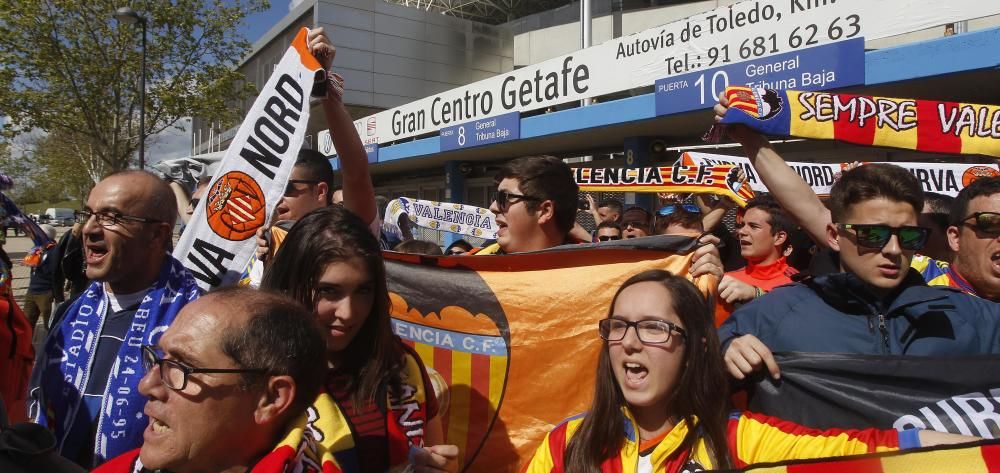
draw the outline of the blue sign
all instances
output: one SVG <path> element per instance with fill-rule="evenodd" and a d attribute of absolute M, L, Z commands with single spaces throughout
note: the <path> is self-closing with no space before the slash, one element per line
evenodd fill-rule
<path fill-rule="evenodd" d="M 823 90 L 865 84 L 864 38 L 853 38 L 848 40 L 680 75 L 657 80 L 655 86 L 656 114 L 660 116 L 713 107 L 720 93 L 729 85 L 744 85 L 755 88 L 804 90 L 809 91 Z"/>
<path fill-rule="evenodd" d="M 372 143 L 363 145 L 367 155 L 367 160 L 369 164 L 374 164 L 378 162 L 379 150 L 379 145 L 376 143 Z M 335 155 L 333 158 L 329 159 L 333 170 L 336 171 L 340 170 L 339 163 L 339 155 Z"/>
<path fill-rule="evenodd" d="M 365 144 L 364 147 L 367 154 L 367 159 L 369 164 L 374 164 L 378 162 L 379 149 L 379 145 L 376 143 L 372 143 L 370 144 Z"/>
<path fill-rule="evenodd" d="M 512 112 L 493 117 L 465 123 L 441 129 L 440 134 L 440 151 L 449 151 L 520 139 L 520 112 Z"/>

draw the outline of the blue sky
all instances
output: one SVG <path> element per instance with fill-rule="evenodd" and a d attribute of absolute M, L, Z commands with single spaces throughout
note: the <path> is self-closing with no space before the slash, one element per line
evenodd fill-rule
<path fill-rule="evenodd" d="M 188 119 L 182 119 L 176 125 L 185 128 L 181 130 L 171 127 L 156 135 L 149 137 L 147 142 L 149 146 L 146 156 L 153 162 L 165 159 L 175 159 L 188 156 L 190 152 L 190 128 Z M 271 0 L 269 9 L 248 16 L 240 27 L 240 31 L 246 39 L 252 43 L 256 41 L 287 14 L 290 0 Z"/>
<path fill-rule="evenodd" d="M 244 25 L 241 29 L 246 39 L 253 43 L 258 39 L 288 13 L 289 0 L 271 0 L 269 9 L 265 11 L 253 14 L 249 16 L 245 19 Z"/>

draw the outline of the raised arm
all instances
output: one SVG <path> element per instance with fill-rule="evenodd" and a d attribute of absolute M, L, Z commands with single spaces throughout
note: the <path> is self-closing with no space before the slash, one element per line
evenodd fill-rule
<path fill-rule="evenodd" d="M 327 95 L 321 102 L 333 143 L 337 151 L 343 180 L 344 206 L 358 216 L 365 222 L 370 224 L 377 216 L 374 197 L 374 190 L 364 146 L 342 101 L 342 82 L 335 86 L 331 85 Z M 311 51 L 329 72 L 336 51 L 321 27 L 309 31 L 308 41 Z"/>
<path fill-rule="evenodd" d="M 784 160 L 774 149 L 765 137 L 742 125 L 728 125 L 728 135 L 743 146 L 744 151 L 769 192 L 812 238 L 819 245 L 827 247 L 826 227 L 832 220 L 830 213 L 810 187 Z M 715 107 L 716 121 L 720 120 L 728 108 L 728 101 L 724 95 L 720 95 L 719 102 Z"/>

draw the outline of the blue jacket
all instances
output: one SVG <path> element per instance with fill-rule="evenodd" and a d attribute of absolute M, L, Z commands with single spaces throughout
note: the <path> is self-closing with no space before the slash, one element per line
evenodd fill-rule
<path fill-rule="evenodd" d="M 718 330 L 724 351 L 732 339 L 743 334 L 753 334 L 774 352 L 787 351 L 931 356 L 989 354 L 1000 353 L 1000 305 L 948 288 L 927 286 L 918 273 L 911 269 L 898 289 L 884 302 L 870 293 L 860 279 L 850 273 L 837 273 L 807 279 L 801 282 L 780 287 L 737 310 Z"/>

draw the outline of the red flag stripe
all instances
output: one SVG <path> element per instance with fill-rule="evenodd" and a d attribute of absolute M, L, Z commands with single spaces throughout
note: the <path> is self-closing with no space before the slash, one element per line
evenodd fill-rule
<path fill-rule="evenodd" d="M 469 406 L 469 427 L 466 445 L 466 458 L 470 457 L 480 445 L 487 432 L 488 425 L 492 417 L 491 412 L 492 408 L 489 400 L 490 370 L 490 355 L 473 354 L 471 358 L 471 392 Z"/>
<path fill-rule="evenodd" d="M 938 104 L 944 104 L 946 110 L 957 109 L 959 103 L 926 101 L 917 100 L 917 113 L 918 123 L 917 132 L 918 136 L 916 147 L 922 151 L 944 153 L 962 153 L 962 138 L 953 134 L 942 134 L 943 127 L 938 110 Z"/>
<path fill-rule="evenodd" d="M 849 120 L 849 116 L 842 114 L 839 120 L 834 121 L 834 139 L 865 145 L 871 145 L 874 140 L 877 127 L 877 122 L 874 117 L 865 121 L 864 127 L 859 127 L 853 121 Z M 846 98 L 853 97 L 843 93 L 841 96 Z"/>
<path fill-rule="evenodd" d="M 434 358 L 433 365 L 435 370 L 442 376 L 447 385 L 451 386 L 453 381 L 452 370 L 452 355 L 450 350 L 433 347 Z M 441 425 L 447 429 L 449 425 L 449 413 L 445 412 L 443 416 L 441 416 Z"/>

